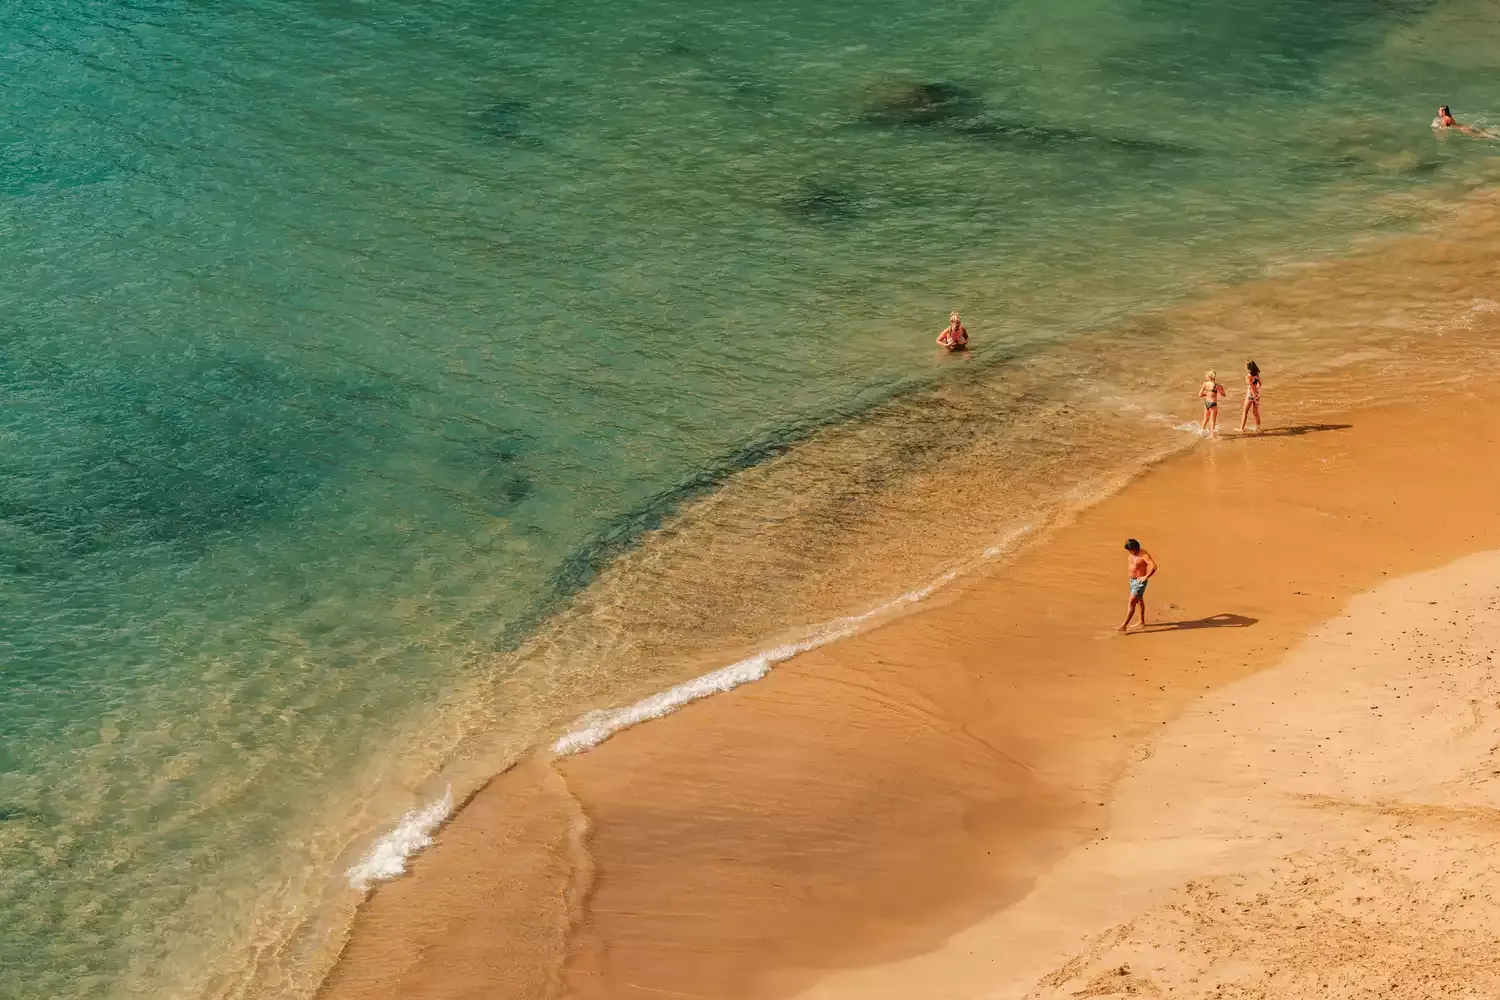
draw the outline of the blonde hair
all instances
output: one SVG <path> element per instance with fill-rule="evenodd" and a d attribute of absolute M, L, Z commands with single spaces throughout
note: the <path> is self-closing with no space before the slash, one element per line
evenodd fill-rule
<path fill-rule="evenodd" d="M 1206 372 L 1205 379 L 1209 381 L 1216 381 L 1216 373 L 1212 370 L 1208 370 L 1210 371 Z"/>

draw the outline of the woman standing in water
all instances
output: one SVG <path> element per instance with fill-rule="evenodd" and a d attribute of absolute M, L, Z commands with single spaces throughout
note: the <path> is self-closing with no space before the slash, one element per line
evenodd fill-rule
<path fill-rule="evenodd" d="M 967 330 L 962 324 L 959 312 L 952 312 L 950 316 L 949 324 L 937 337 L 937 344 L 950 352 L 966 350 L 969 337 Z"/>
<path fill-rule="evenodd" d="M 1217 437 L 1217 426 L 1218 404 L 1219 399 L 1227 394 L 1223 385 L 1217 382 L 1215 372 L 1211 370 L 1206 373 L 1204 382 L 1200 388 L 1199 397 L 1203 399 L 1204 405 L 1204 413 L 1200 429 L 1212 435 Z"/>
<path fill-rule="evenodd" d="M 1247 420 L 1253 414 L 1257 433 L 1261 428 L 1261 419 L 1260 402 L 1261 384 L 1259 368 L 1254 360 L 1247 360 L 1246 365 L 1246 392 L 1243 405 L 1241 425 L 1239 429 L 1240 433 L 1245 433 Z"/>

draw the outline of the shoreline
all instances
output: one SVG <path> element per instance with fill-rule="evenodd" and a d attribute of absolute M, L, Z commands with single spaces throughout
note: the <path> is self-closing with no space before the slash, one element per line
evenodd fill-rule
<path fill-rule="evenodd" d="M 1477 295 L 1500 275 L 1489 249 L 1500 229 L 1500 199 L 1479 191 L 1461 206 L 1424 204 L 1431 223 L 1422 233 L 1389 238 L 1374 248 L 1311 264 L 1298 272 L 1216 290 L 1183 307 L 1147 313 L 1074 344 L 1060 344 L 977 379 L 939 385 L 852 424 L 830 427 L 788 452 L 741 472 L 631 545 L 520 650 L 486 656 L 433 713 L 442 729 L 460 734 L 434 778 L 393 810 L 424 804 L 451 779 L 459 799 L 591 710 L 613 711 L 780 645 L 800 643 L 821 627 L 871 609 L 870 595 L 896 596 L 976 560 L 987 544 L 1027 525 L 1041 525 L 1115 490 L 1145 463 L 1195 445 L 1164 385 L 1196 385 L 1200 372 L 1182 359 L 1199 354 L 1222 361 L 1248 339 L 1279 359 L 1272 393 L 1279 421 L 1306 423 L 1320 413 L 1373 400 L 1426 398 L 1447 389 L 1447 367 L 1493 370 L 1482 341 L 1500 323 L 1500 305 Z M 964 531 L 934 534 L 927 525 L 943 499 L 963 508 Z M 1095 339 L 1127 349 L 1125 357 L 1100 357 Z M 961 435 L 933 435 L 933 424 L 959 421 Z M 1317 348 L 1294 350 L 1305 339 Z"/>
<path fill-rule="evenodd" d="M 871 964 L 924 953 L 1023 899 L 1114 817 L 1113 748 L 1187 697 L 1196 661 L 1120 677 L 1121 655 L 1053 641 L 1089 615 L 1093 547 L 1053 545 L 1088 508 L 1195 441 L 1197 380 L 1260 360 L 1275 421 L 1298 427 L 1379 404 L 1436 400 L 1500 376 L 1500 147 L 1428 129 L 1427 102 L 1449 101 L 1466 122 L 1490 117 L 1500 7 L 1458 1 L 1259 9 L 1075 4 L 579 8 L 357 5 L 13 8 L 12 302 L 6 384 L 7 703 L 0 713 L 0 896 L 18 917 L 0 948 L 16 990 L 53 1000 L 310 1000 L 326 987 L 484 996 L 790 994 Z M 1278 618 L 1146 637 L 1223 659 L 1230 641 L 1258 644 Z M 931 341 L 952 308 L 975 334 L 961 359 Z M 1215 544 L 1179 548 L 1163 588 L 1196 572 Z"/>
<path fill-rule="evenodd" d="M 1034 879 L 1106 826 L 1108 790 L 1132 747 L 1199 694 L 1264 668 L 1373 578 L 1370 560 L 1340 548 L 1341 574 L 1264 613 L 1243 627 L 1169 630 L 1238 663 L 1205 668 L 1182 660 L 1184 643 L 1136 663 L 1130 646 L 1160 645 L 1167 635 L 1112 638 L 1054 632 L 1061 605 L 1115 610 L 1115 588 L 1076 567 L 1093 559 L 1106 524 L 1129 510 L 1145 520 L 1175 510 L 1161 529 L 1132 528 L 1174 573 L 1193 563 L 1191 553 L 1150 540 L 1185 522 L 1244 545 L 1243 529 L 1217 519 L 1268 516 L 1266 502 L 1315 539 L 1324 514 L 1360 534 L 1375 524 L 1398 527 L 1383 508 L 1310 511 L 1285 479 L 1266 481 L 1254 447 L 1314 478 L 1329 460 L 1406 497 L 1429 511 L 1442 501 L 1406 474 L 1389 483 L 1392 454 L 1420 463 L 1482 452 L 1492 435 L 1478 428 L 1467 443 L 1418 405 L 1348 415 L 1349 428 L 1220 443 L 1173 458 L 1025 547 L 1005 568 L 957 581 L 914 613 L 797 657 L 763 682 L 690 706 L 650 726 L 626 730 L 592 753 L 554 762 L 533 758 L 484 789 L 452 820 L 407 878 L 380 886 L 367 902 L 322 996 L 464 995 L 482 986 L 493 996 L 792 995 L 834 971 L 924 952 L 1024 895 Z M 1423 547 L 1393 555 L 1393 568 L 1419 569 L 1500 539 L 1479 520 L 1428 526 L 1425 515 L 1406 525 L 1426 532 Z M 479 922 L 492 940 L 515 929 L 503 913 L 476 903 L 475 880 L 508 887 L 510 918 L 524 896 L 532 946 L 493 955 L 494 940 L 466 952 L 455 928 Z M 1247 510 L 1182 510 L 1183 495 L 1241 507 L 1250 489 L 1220 482 L 1212 466 L 1238 452 L 1260 503 Z M 1203 622 L 1217 614 L 1180 577 L 1151 594 Z M 1465 506 L 1479 501 L 1470 473 L 1431 468 Z M 1006 676 L 985 646 L 992 641 L 1027 662 Z M 976 627 L 976 619 L 1002 608 L 1028 608 L 1022 620 Z M 473 836 L 504 814 L 507 841 Z M 1045 580 L 1071 566 L 1041 593 L 1014 577 Z M 1249 596 L 1244 586 L 1221 586 L 1224 602 Z M 1451 449 L 1411 446 L 1424 435 Z M 1246 652 L 1231 636 L 1242 631 L 1255 645 Z"/>

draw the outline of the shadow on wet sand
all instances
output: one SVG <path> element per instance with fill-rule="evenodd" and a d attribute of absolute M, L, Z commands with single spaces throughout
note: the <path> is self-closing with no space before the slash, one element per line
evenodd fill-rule
<path fill-rule="evenodd" d="M 1259 431 L 1248 431 L 1244 432 L 1232 431 L 1225 436 L 1240 438 L 1269 437 L 1299 436 L 1311 433 L 1351 429 L 1353 424 L 1334 424 L 1318 423 L 1298 425 L 1286 427 L 1275 427 Z"/>
<path fill-rule="evenodd" d="M 1239 628 L 1252 626 L 1258 623 L 1258 619 L 1236 614 L 1225 613 L 1194 620 L 1155 623 L 1132 630 L 1132 634 L 1197 629 L 1232 627 Z"/>

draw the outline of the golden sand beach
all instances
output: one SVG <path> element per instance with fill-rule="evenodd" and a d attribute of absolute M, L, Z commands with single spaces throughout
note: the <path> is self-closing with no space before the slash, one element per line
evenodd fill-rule
<path fill-rule="evenodd" d="M 827 978 L 802 996 L 812 998 L 978 997 L 1053 1000 L 1070 997 L 1345 997 L 1420 998 L 1492 995 L 1500 984 L 1500 878 L 1493 863 L 1500 831 L 1500 554 L 1490 551 L 1380 585 L 1350 601 L 1344 613 L 1314 631 L 1276 667 L 1206 695 L 1142 746 L 1113 789 L 1109 828 L 1102 837 L 1072 852 L 1036 882 L 1025 899 L 917 959 Z"/>
<path fill-rule="evenodd" d="M 989 573 L 961 582 L 918 612 L 787 662 L 765 680 L 619 734 L 595 751 L 557 761 L 535 758 L 493 781 L 460 812 L 409 877 L 380 887 L 366 906 L 324 997 L 936 997 L 1107 995 L 1178 988 L 1178 995 L 1273 996 L 1286 967 L 1300 968 L 1330 996 L 1365 996 L 1365 967 L 1400 979 L 1440 945 L 1470 957 L 1420 974 L 1470 981 L 1475 943 L 1444 936 L 1454 912 L 1483 937 L 1484 886 L 1460 901 L 1462 876 L 1493 829 L 1487 765 L 1496 735 L 1487 613 L 1500 587 L 1500 560 L 1462 557 L 1500 547 L 1500 478 L 1487 458 L 1500 443 L 1493 421 L 1454 421 L 1457 407 L 1480 408 L 1482 397 L 1462 392 L 1443 402 L 1355 410 L 1182 454 L 1046 534 Z M 1122 541 L 1139 536 L 1164 567 L 1148 593 L 1154 625 L 1143 634 L 1115 635 L 1124 602 Z M 1363 921 L 1386 938 L 1378 959 L 1319 960 Z M 1331 893 L 1305 889 L 1303 879 L 1328 877 Z M 1227 914 L 1255 906 L 1253 927 Z"/>
<path fill-rule="evenodd" d="M 784 615 L 787 595 L 801 593 L 817 615 L 838 596 L 931 579 L 945 552 L 985 546 L 995 527 L 1030 517 L 1026 481 L 1101 486 L 1085 457 L 1121 452 L 1168 456 L 1099 474 L 1129 481 L 1112 495 L 1034 524 L 1022 543 L 865 631 L 790 658 L 760 681 L 689 705 L 571 757 L 535 751 L 472 794 L 406 876 L 373 889 L 320 993 L 324 1000 L 685 997 L 904 1000 L 1074 996 L 1389 997 L 1456 995 L 1489 982 L 1494 916 L 1482 864 L 1495 824 L 1499 697 L 1490 689 L 1500 571 L 1499 429 L 1485 411 L 1500 283 L 1500 201 L 1480 189 L 1426 231 L 1211 295 L 1115 334 L 1111 357 L 1046 356 L 1017 367 L 1013 378 L 939 404 L 1021 413 L 905 479 L 882 481 L 884 507 L 852 505 L 839 544 L 798 535 L 798 518 L 751 520 L 762 547 L 824 544 L 849 554 L 821 579 L 763 601 L 772 577 L 704 593 L 705 631 L 730 600 Z M 1247 341 L 1286 350 L 1317 338 L 1348 350 L 1267 380 L 1268 433 L 1180 447 L 1187 408 L 1132 437 L 1131 426 L 1168 402 L 1135 389 L 1144 371 L 1196 388 L 1193 351 L 1219 357 Z M 611 587 L 651 572 L 667 587 L 693 587 L 709 561 L 735 580 L 726 551 L 700 544 L 699 520 L 723 538 L 725 510 L 756 511 L 755 491 L 838 447 L 877 464 L 889 441 L 860 452 L 859 431 L 837 431 L 737 480 L 604 578 L 579 606 L 631 620 Z M 1139 537 L 1163 567 L 1147 593 L 1153 627 L 1123 637 L 1125 538 Z M 1027 409 L 1071 379 L 1135 390 L 1120 400 Z M 691 675 L 679 664 L 601 702 L 617 705 Z M 986 444 L 1020 435 L 1040 457 L 1021 467 Z M 840 501 L 832 472 L 807 493 L 814 507 Z M 658 646 L 647 607 L 641 618 L 641 658 Z M 921 532 L 974 536 L 927 545 Z M 1220 426 L 1239 423 L 1232 398 Z"/>

